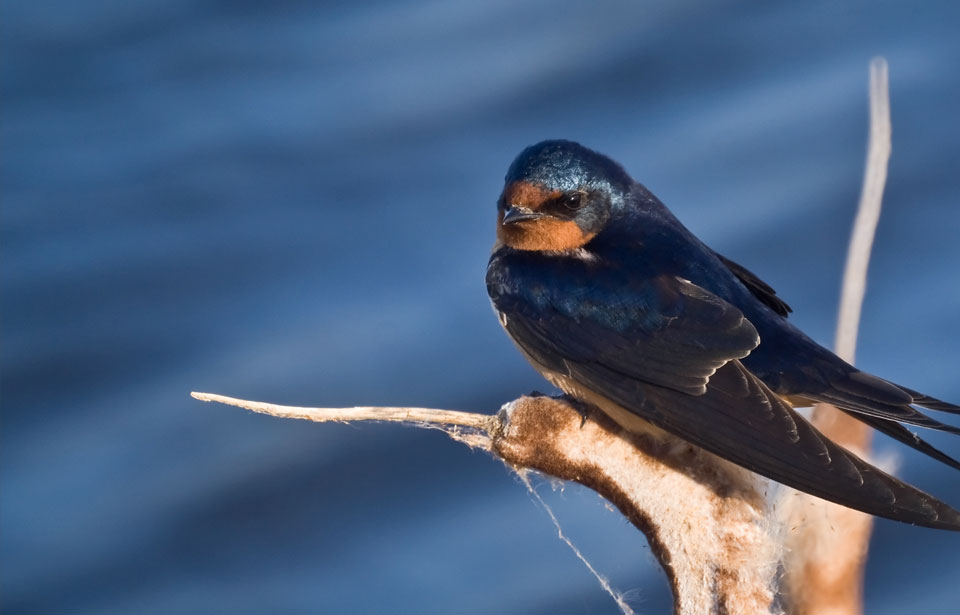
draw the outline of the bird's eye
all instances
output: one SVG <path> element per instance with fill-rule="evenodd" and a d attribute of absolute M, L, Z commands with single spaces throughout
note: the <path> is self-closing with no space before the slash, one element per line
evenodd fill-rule
<path fill-rule="evenodd" d="M 576 210 L 580 208 L 583 204 L 583 194 L 579 192 L 576 192 L 565 195 L 562 200 L 563 205 L 568 209 L 572 210 Z"/>

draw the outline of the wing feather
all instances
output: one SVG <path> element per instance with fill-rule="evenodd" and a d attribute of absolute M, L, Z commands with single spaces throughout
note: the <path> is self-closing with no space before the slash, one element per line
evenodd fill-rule
<path fill-rule="evenodd" d="M 806 492 L 872 514 L 921 525 L 960 530 L 960 514 L 933 497 L 882 472 L 829 440 L 738 361 L 760 344 L 756 329 L 736 307 L 684 279 L 660 275 L 628 275 L 581 263 L 576 268 L 564 263 L 563 275 L 534 256 L 520 256 L 501 263 L 495 253 L 488 271 L 488 289 L 497 309 L 506 315 L 506 330 L 538 365 L 562 374 L 668 432 L 757 473 Z"/>

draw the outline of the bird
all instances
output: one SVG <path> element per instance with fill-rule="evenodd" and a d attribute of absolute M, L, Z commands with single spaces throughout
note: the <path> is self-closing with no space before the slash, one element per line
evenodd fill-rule
<path fill-rule="evenodd" d="M 873 515 L 920 526 L 960 531 L 960 513 L 944 502 L 880 470 L 829 439 L 794 409 L 824 401 L 883 433 L 958 470 L 960 462 L 930 445 L 904 424 L 957 434 L 960 430 L 923 413 L 917 407 L 957 414 L 959 407 L 861 371 L 811 339 L 787 319 L 792 309 L 770 286 L 746 268 L 710 249 L 681 223 L 660 200 L 609 157 L 569 140 L 547 140 L 525 148 L 509 166 L 497 205 L 497 237 L 486 271 L 486 287 L 499 321 L 524 356 L 544 378 L 576 401 L 599 408 L 627 431 L 644 434 L 652 426 L 748 470 L 798 490 Z"/>

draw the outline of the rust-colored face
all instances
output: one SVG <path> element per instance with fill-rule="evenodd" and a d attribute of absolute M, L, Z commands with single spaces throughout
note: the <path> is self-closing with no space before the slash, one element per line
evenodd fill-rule
<path fill-rule="evenodd" d="M 547 215 L 539 218 L 514 222 L 504 225 L 504 209 L 500 208 L 497 224 L 497 236 L 500 241 L 514 249 L 542 251 L 568 251 L 580 248 L 594 237 L 596 233 L 584 233 L 574 220 L 563 219 Z M 521 181 L 517 181 L 506 186 L 503 193 L 503 201 L 507 207 L 523 208 L 536 212 L 546 203 L 562 196 L 562 192 L 558 190 L 552 191 L 541 185 Z"/>
<path fill-rule="evenodd" d="M 542 185 L 521 181 L 517 181 L 505 186 L 503 193 L 503 199 L 506 205 L 514 207 L 524 207 L 536 211 L 547 201 L 561 196 L 562 192 L 558 190 L 551 191 Z"/>

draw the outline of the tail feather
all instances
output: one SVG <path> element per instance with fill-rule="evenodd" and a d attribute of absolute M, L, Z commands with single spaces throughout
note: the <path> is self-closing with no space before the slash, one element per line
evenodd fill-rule
<path fill-rule="evenodd" d="M 825 391 L 812 397 L 819 401 L 826 402 L 852 413 L 893 421 L 905 423 L 939 431 L 960 435 L 960 427 L 948 425 L 930 417 L 909 405 L 895 406 L 873 401 L 848 394 L 839 393 L 835 391 Z"/>
<path fill-rule="evenodd" d="M 933 410 L 957 414 L 960 414 L 960 405 L 951 404 L 904 387 L 899 387 L 912 396 L 912 403 Z"/>
<path fill-rule="evenodd" d="M 816 394 L 804 396 L 831 404 L 855 418 L 902 443 L 960 471 L 960 462 L 931 445 L 901 423 L 960 435 L 960 428 L 939 421 L 914 408 L 912 404 L 935 410 L 960 414 L 960 406 L 950 404 L 853 368 L 845 363 L 820 372 L 822 389 Z"/>
<path fill-rule="evenodd" d="M 865 372 L 846 366 L 846 369 L 836 369 L 824 375 L 826 387 L 817 394 L 808 396 L 834 405 L 846 411 L 860 415 L 904 423 L 960 435 L 960 427 L 949 425 L 928 416 L 911 405 L 914 404 L 936 410 L 960 413 L 960 407 L 930 397 L 900 386 Z"/>
<path fill-rule="evenodd" d="M 960 462 L 939 450 L 922 439 L 916 434 L 898 423 L 876 417 L 847 411 L 848 414 L 879 431 L 951 467 L 960 470 Z"/>

